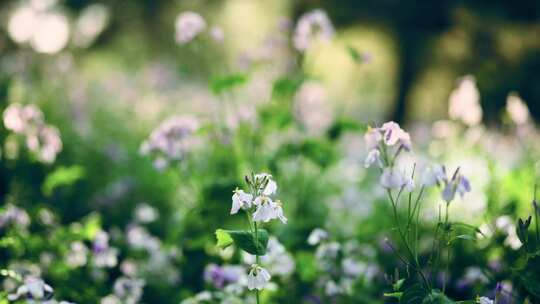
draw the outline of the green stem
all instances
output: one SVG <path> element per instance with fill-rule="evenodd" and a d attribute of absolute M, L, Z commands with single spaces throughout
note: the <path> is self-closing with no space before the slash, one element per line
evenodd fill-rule
<path fill-rule="evenodd" d="M 411 249 L 403 232 L 400 225 L 396 202 L 395 202 L 391 192 L 388 188 L 387 192 L 391 202 L 393 209 L 394 217 L 399 235 L 407 250 L 411 258 L 414 262 L 413 266 L 415 271 L 419 274 L 426 288 L 430 290 L 431 288 L 427 279 L 423 273 L 419 262 L 416 256 Z"/>
<path fill-rule="evenodd" d="M 259 244 L 258 239 L 258 227 L 257 222 L 253 222 L 254 224 L 255 238 L 257 246 L 257 248 Z M 256 303 L 259 304 L 260 302 L 260 296 L 258 288 L 256 291 Z M 258 254 L 256 254 L 256 263 L 258 266 L 260 258 Z"/>

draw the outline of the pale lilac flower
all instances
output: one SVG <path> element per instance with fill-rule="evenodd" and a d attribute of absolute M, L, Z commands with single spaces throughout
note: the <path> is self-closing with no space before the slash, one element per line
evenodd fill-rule
<path fill-rule="evenodd" d="M 328 239 L 329 235 L 327 231 L 320 228 L 315 228 L 310 234 L 308 237 L 307 242 L 310 245 L 314 246 L 318 244 L 327 239 Z"/>
<path fill-rule="evenodd" d="M 73 268 L 80 267 L 86 265 L 87 261 L 88 249 L 84 243 L 80 241 L 75 241 L 70 244 L 70 250 L 65 260 L 66 264 Z"/>
<path fill-rule="evenodd" d="M 232 197 L 232 205 L 231 209 L 230 214 L 236 214 L 240 209 L 244 209 L 245 210 L 250 208 L 252 204 L 253 199 L 253 195 L 247 193 L 240 189 L 236 188 Z"/>
<path fill-rule="evenodd" d="M 222 288 L 227 285 L 237 283 L 244 274 L 244 269 L 242 266 L 234 265 L 227 265 L 221 266 L 214 264 L 210 264 L 205 267 L 204 274 L 204 278 L 206 282 L 211 283 L 217 288 Z"/>
<path fill-rule="evenodd" d="M 199 141 L 195 134 L 199 127 L 199 123 L 197 119 L 191 116 L 173 116 L 163 122 L 152 132 L 147 140 L 143 142 L 140 148 L 141 155 L 155 155 L 156 163 L 156 167 L 163 169 L 167 167 L 170 161 L 177 161 L 185 158 L 187 154 Z"/>
<path fill-rule="evenodd" d="M 271 276 L 268 271 L 264 268 L 260 267 L 259 265 L 253 264 L 248 274 L 247 282 L 247 286 L 249 290 L 253 290 L 255 289 L 260 290 L 264 289 L 264 288 L 270 280 Z"/>
<path fill-rule="evenodd" d="M 406 186 L 409 188 L 413 185 L 408 177 L 402 172 L 396 168 L 385 168 L 380 178 L 379 182 L 384 188 L 389 189 L 400 189 Z"/>
<path fill-rule="evenodd" d="M 95 266 L 99 268 L 108 267 L 106 268 L 111 268 L 117 265 L 118 259 L 118 250 L 115 248 L 109 247 L 109 235 L 105 231 L 101 231 L 96 234 L 94 239 L 92 248 L 93 254 L 93 261 Z"/>
<path fill-rule="evenodd" d="M 185 44 L 191 41 L 199 34 L 205 30 L 207 26 L 205 21 L 198 13 L 187 11 L 189 12 L 184 12 L 178 15 L 175 22 L 176 38 L 176 42 L 179 44 Z"/>
<path fill-rule="evenodd" d="M 377 149 L 374 149 L 370 150 L 365 160 L 364 165 L 366 168 L 370 167 L 374 164 L 376 164 L 380 167 L 382 168 L 383 167 L 383 163 L 381 158 L 380 155 L 380 151 Z"/>
<path fill-rule="evenodd" d="M 471 75 L 467 75 L 460 80 L 457 87 L 452 92 L 449 98 L 449 115 L 451 119 L 460 120 L 468 126 L 474 126 L 481 122 L 483 113 L 479 100 L 480 100 L 480 95 L 477 87 L 475 78 Z"/>
<path fill-rule="evenodd" d="M 326 131 L 332 123 L 333 119 L 332 109 L 329 103 L 328 95 L 324 87 L 319 83 L 312 81 L 304 82 L 294 96 L 294 116 L 306 129 L 308 133 L 317 134 Z"/>
<path fill-rule="evenodd" d="M 138 304 L 143 292 L 143 288 L 145 284 L 144 280 L 126 277 L 119 277 L 115 282 L 113 286 L 114 293 L 118 298 L 122 300 L 122 303 L 129 304 Z"/>
<path fill-rule="evenodd" d="M 494 304 L 494 300 L 491 299 L 487 297 L 481 297 L 477 300 L 480 301 L 477 303 L 482 304 Z"/>
<path fill-rule="evenodd" d="M 379 144 L 382 139 L 382 135 L 379 129 L 377 128 L 368 127 L 368 129 L 364 135 L 364 140 L 366 144 L 368 150 L 378 149 L 379 145 Z"/>
<path fill-rule="evenodd" d="M 149 223 L 153 222 L 158 219 L 159 215 L 158 211 L 153 207 L 148 204 L 144 203 L 140 203 L 135 209 L 134 214 L 135 220 L 141 223 Z"/>
<path fill-rule="evenodd" d="M 28 214 L 25 210 L 18 207 L 12 204 L 7 204 L 2 212 L 0 212 L 0 229 L 10 224 L 12 224 L 21 227 L 27 227 L 30 223 L 30 218 Z"/>
<path fill-rule="evenodd" d="M 397 123 L 391 121 L 383 124 L 383 125 L 380 129 L 383 134 L 383 139 L 386 145 L 392 146 L 398 143 L 407 150 L 407 151 L 411 149 L 411 144 L 410 135 L 402 129 Z"/>
<path fill-rule="evenodd" d="M 307 50 L 316 41 L 329 41 L 334 35 L 334 29 L 332 24 L 326 13 L 320 9 L 319 9 L 303 14 L 298 21 L 294 32 L 293 43 L 296 49 L 303 52 Z"/>
<path fill-rule="evenodd" d="M 449 204 L 455 197 L 455 193 L 459 194 L 463 198 L 466 193 L 471 191 L 471 186 L 469 180 L 459 172 L 459 167 L 454 173 L 451 179 L 448 178 L 445 173 L 441 176 L 442 180 L 442 183 L 444 187 L 442 192 L 442 196 L 445 201 Z M 445 172 L 444 166 L 442 171 Z"/>

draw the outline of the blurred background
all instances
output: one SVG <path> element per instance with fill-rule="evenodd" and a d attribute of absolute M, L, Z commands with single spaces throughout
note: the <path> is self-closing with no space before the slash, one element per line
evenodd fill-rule
<path fill-rule="evenodd" d="M 241 218 L 228 217 L 231 193 L 251 170 L 273 173 L 290 222 L 287 226 L 271 225 L 269 229 L 279 240 L 275 254 L 279 259 L 275 288 L 264 295 L 264 303 L 386 303 L 381 294 L 389 289 L 388 275 L 401 266 L 383 242 L 391 225 L 383 192 L 377 186 L 377 177 L 364 167 L 363 123 L 377 125 L 392 119 L 411 131 L 415 152 L 424 163 L 428 158 L 455 168 L 459 165 L 474 185 L 470 197 L 451 206 L 457 218 L 488 230 L 493 238 L 477 247 L 466 243 L 455 250 L 462 256 L 453 263 L 449 294 L 459 300 L 492 293 L 498 282 L 504 282 L 513 298 L 524 299 L 524 287 L 513 282 L 508 270 L 518 258 L 519 241 L 515 233 L 515 219 L 528 215 L 535 181 L 540 177 L 540 142 L 536 124 L 540 116 L 540 1 L 509 1 L 281 0 L 167 1 L 4 0 L 0 2 L 0 109 L 4 115 L 0 134 L 0 269 L 16 270 L 16 276 L 2 271 L 4 297 L 14 293 L 20 281 L 12 277 L 41 277 L 55 289 L 54 297 L 80 303 L 178 303 L 206 291 L 223 290 L 221 265 L 236 266 L 248 263 L 238 252 L 216 250 L 214 229 L 241 227 Z M 189 37 L 180 19 L 186 11 L 199 14 L 205 29 Z M 320 250 L 305 242 L 315 228 L 323 228 L 331 234 Z M 167 154 L 162 143 L 173 139 L 167 131 L 179 132 L 181 156 Z M 315 22 L 312 34 L 321 36 L 316 41 L 302 40 L 302 22 Z M 340 265 L 350 254 L 353 264 L 354 273 L 344 272 Z M 428 205 L 426 227 L 435 219 L 437 205 Z M 342 254 L 328 265 L 328 255 L 336 243 Z M 238 301 L 210 303 L 248 303 L 254 299 L 235 294 Z M 202 23 L 191 15 L 191 31 Z"/>

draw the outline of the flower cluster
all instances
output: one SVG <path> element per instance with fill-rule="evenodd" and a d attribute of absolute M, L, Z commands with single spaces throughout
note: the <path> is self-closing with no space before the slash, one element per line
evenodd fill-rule
<path fill-rule="evenodd" d="M 462 198 L 466 193 L 471 191 L 470 181 L 464 176 L 461 173 L 459 168 L 456 169 L 450 178 L 448 177 L 445 166 L 437 166 L 425 171 L 423 178 L 423 184 L 426 186 L 438 185 L 442 187 L 442 198 L 448 203 L 454 200 L 456 194 L 459 194 Z"/>
<path fill-rule="evenodd" d="M 301 52 L 308 50 L 316 41 L 329 41 L 334 35 L 334 29 L 332 24 L 326 13 L 320 9 L 316 9 L 301 16 L 296 25 L 293 40 L 294 47 Z"/>
<path fill-rule="evenodd" d="M 181 45 L 186 44 L 190 42 L 207 29 L 207 23 L 203 17 L 197 13 L 189 11 L 178 14 L 175 21 L 176 38 L 176 42 Z M 209 30 L 210 37 L 216 41 L 220 42 L 224 39 L 224 35 L 223 31 L 220 27 L 216 26 L 212 26 Z"/>
<path fill-rule="evenodd" d="M 195 134 L 199 128 L 199 122 L 195 117 L 189 116 L 174 116 L 164 121 L 152 132 L 147 140 L 143 142 L 140 148 L 141 155 L 151 155 L 155 156 L 154 165 L 158 170 L 163 170 L 169 166 L 170 162 L 174 161 L 178 161 L 182 159 L 186 156 L 193 146 L 197 144 L 198 140 Z"/>
<path fill-rule="evenodd" d="M 265 223 L 275 219 L 287 224 L 287 219 L 284 215 L 281 202 L 270 197 L 276 194 L 278 188 L 277 183 L 273 180 L 272 175 L 266 173 L 252 174 L 245 179 L 249 187 L 249 192 L 236 188 L 232 197 L 232 205 L 230 213 L 235 215 L 241 209 L 245 211 L 250 221 L 250 229 L 254 239 L 258 240 L 259 237 L 257 228 L 258 224 Z M 257 289 L 257 291 L 263 289 L 270 280 L 271 276 L 267 269 L 264 268 L 259 265 L 261 254 L 256 254 L 254 263 L 252 264 L 247 277 L 247 286 L 249 290 Z M 275 257 L 268 254 L 265 259 L 268 261 Z M 268 244 L 264 243 L 264 252 L 267 252 Z M 254 230 L 251 226 L 251 221 L 253 221 Z M 279 250 L 279 256 L 284 250 Z M 274 244 L 273 247 L 280 247 Z"/>
<path fill-rule="evenodd" d="M 43 118 L 43 114 L 37 106 L 33 105 L 23 105 L 15 103 L 7 107 L 3 114 L 3 121 L 6 128 L 16 134 L 24 136 L 25 142 L 29 150 L 36 154 L 38 159 L 42 162 L 47 163 L 51 163 L 55 161 L 57 154 L 62 150 L 62 143 L 58 129 L 56 127 L 46 124 Z"/>
<path fill-rule="evenodd" d="M 410 135 L 406 132 L 395 122 L 387 122 L 378 128 L 373 128 L 369 127 L 364 137 L 366 145 L 369 151 L 365 161 L 365 167 L 369 167 L 375 164 L 382 170 L 382 174 L 380 178 L 380 184 L 387 189 L 400 189 L 405 188 L 410 192 L 414 187 L 414 183 L 411 177 L 405 174 L 395 165 L 395 161 L 402 151 L 410 151 L 412 147 Z"/>
<path fill-rule="evenodd" d="M 232 197 L 232 205 L 230 213 L 235 215 L 241 208 L 247 212 L 255 208 L 255 210 L 252 215 L 255 222 L 268 222 L 274 219 L 278 219 L 285 224 L 287 223 L 287 219 L 284 215 L 281 201 L 277 200 L 272 200 L 271 196 L 275 194 L 277 190 L 277 185 L 270 174 L 262 173 L 254 175 L 250 181 L 248 177 L 248 182 L 251 188 L 251 192 L 247 193 L 243 190 L 236 188 Z"/>

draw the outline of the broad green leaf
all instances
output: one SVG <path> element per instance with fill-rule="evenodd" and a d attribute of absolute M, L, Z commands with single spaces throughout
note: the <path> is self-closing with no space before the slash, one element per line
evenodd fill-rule
<path fill-rule="evenodd" d="M 367 130 L 367 125 L 361 123 L 354 120 L 343 118 L 345 119 L 340 119 L 334 122 L 334 124 L 329 128 L 327 133 L 330 139 L 336 139 L 348 131 L 355 131 L 363 133 Z"/>
<path fill-rule="evenodd" d="M 455 304 L 455 302 L 446 297 L 443 293 L 437 290 L 433 290 L 431 293 L 426 296 L 422 302 L 422 304 Z"/>
<path fill-rule="evenodd" d="M 215 95 L 219 95 L 224 92 L 232 90 L 232 89 L 245 84 L 248 80 L 248 76 L 244 74 L 231 74 L 223 76 L 213 77 L 210 82 L 210 89 Z"/>
<path fill-rule="evenodd" d="M 266 254 L 267 245 L 268 241 L 268 232 L 263 229 L 259 229 L 256 239 L 251 232 L 247 231 L 233 230 L 227 230 L 219 229 L 216 231 L 217 243 L 218 247 L 224 248 L 230 245 L 234 242 L 239 248 L 251 254 L 256 255 L 262 255 Z"/>
<path fill-rule="evenodd" d="M 428 292 L 419 284 L 415 284 L 406 289 L 403 293 L 401 298 L 400 299 L 400 304 L 416 304 L 423 303 L 423 300 L 428 296 Z"/>
<path fill-rule="evenodd" d="M 278 79 L 274 82 L 272 92 L 272 98 L 280 98 L 289 97 L 293 95 L 302 83 L 304 81 L 304 77 L 299 76 L 291 78 L 287 77 Z"/>
<path fill-rule="evenodd" d="M 85 176 L 85 172 L 83 167 L 76 165 L 68 167 L 59 167 L 54 171 L 48 174 L 42 186 L 42 191 L 46 196 L 50 196 L 56 188 L 64 186 L 69 186 L 81 179 Z"/>

